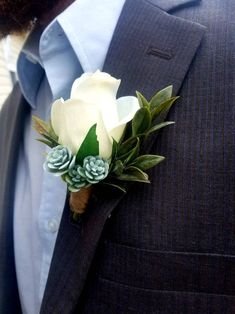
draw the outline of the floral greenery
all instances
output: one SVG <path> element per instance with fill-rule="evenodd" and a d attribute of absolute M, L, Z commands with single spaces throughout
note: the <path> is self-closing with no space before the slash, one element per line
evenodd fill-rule
<path fill-rule="evenodd" d="M 53 148 L 59 145 L 58 141 L 58 137 L 55 133 L 53 129 L 50 120 L 48 123 L 35 116 L 32 117 L 34 124 L 34 128 L 39 134 L 43 136 L 44 137 L 37 140 L 45 144 L 51 148 Z"/>
<path fill-rule="evenodd" d="M 172 86 L 168 86 L 154 95 L 149 102 L 141 93 L 136 92 L 140 107 L 131 122 L 129 122 L 119 143 L 113 140 L 113 144 L 112 155 L 109 160 L 102 160 L 99 156 L 99 144 L 96 133 L 96 124 L 91 127 L 84 140 L 75 157 L 76 159 L 72 169 L 66 165 L 66 170 L 62 177 L 67 183 L 70 191 L 74 192 L 83 187 L 100 182 L 104 184 L 109 185 L 125 192 L 125 182 L 136 182 L 150 183 L 148 175 L 146 171 L 166 159 L 162 156 L 156 155 L 142 155 L 141 151 L 146 140 L 152 133 L 156 133 L 161 129 L 175 122 L 164 121 L 170 108 L 179 97 L 172 97 Z M 34 126 L 37 131 L 44 138 L 39 140 L 53 149 L 59 145 L 58 138 L 51 125 L 51 122 L 47 123 L 37 117 L 33 116 Z M 49 153 L 47 158 L 46 165 L 50 164 L 51 158 L 57 167 L 57 157 L 60 163 L 63 158 L 68 164 L 68 158 L 71 162 L 71 156 L 64 149 L 62 156 L 63 157 Z M 63 166 L 59 164 L 59 170 L 64 170 Z M 56 168 L 52 166 L 53 172 L 55 174 Z"/>
<path fill-rule="evenodd" d="M 118 143 L 114 141 L 113 144 L 113 149 L 111 167 L 109 175 L 107 179 L 104 183 L 115 187 L 125 192 L 125 187 L 121 182 L 134 181 L 146 183 L 150 183 L 148 175 L 146 171 L 163 161 L 165 157 L 157 155 L 141 155 L 141 150 L 144 143 L 150 135 L 169 125 L 174 124 L 172 121 L 164 121 L 171 107 L 179 97 L 172 97 L 172 86 L 169 86 L 154 95 L 149 102 L 140 92 L 136 93 L 139 101 L 140 107 L 133 119 L 127 127 L 125 134 L 122 140 Z"/>

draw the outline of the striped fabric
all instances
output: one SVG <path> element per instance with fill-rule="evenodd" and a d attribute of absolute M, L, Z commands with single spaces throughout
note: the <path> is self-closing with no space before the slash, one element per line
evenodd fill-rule
<path fill-rule="evenodd" d="M 126 195 L 116 195 L 105 189 L 95 191 L 86 213 L 77 225 L 70 221 L 69 203 L 65 206 L 40 314 L 74 314 L 235 314 L 235 308 L 235 155 L 235 87 L 234 80 L 235 74 L 234 41 L 235 27 L 234 20 L 235 0 L 127 0 L 115 32 L 105 63 L 104 70 L 117 77 L 121 77 L 123 84 L 119 96 L 133 94 L 137 88 L 148 97 L 158 89 L 173 83 L 175 93 L 182 96 L 169 114 L 168 119 L 176 122 L 175 126 L 163 130 L 157 139 L 153 136 L 146 151 L 166 156 L 166 162 L 150 171 L 151 185 L 136 184 L 131 187 Z M 16 307 L 18 300 L 15 274 L 12 229 L 12 202 L 11 191 L 15 178 L 17 151 L 23 131 L 24 116 L 27 117 L 27 104 L 22 100 L 18 85 L 0 115 L 0 147 L 4 147 L 0 159 L 0 313 L 21 313 Z"/>

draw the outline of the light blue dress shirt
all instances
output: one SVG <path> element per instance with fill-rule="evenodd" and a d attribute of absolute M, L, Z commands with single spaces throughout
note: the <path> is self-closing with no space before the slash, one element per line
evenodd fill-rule
<path fill-rule="evenodd" d="M 18 64 L 18 76 L 23 94 L 32 108 L 31 115 L 36 115 L 44 119 L 49 119 L 51 103 L 59 97 L 68 98 L 73 81 L 84 72 L 93 72 L 98 69 L 102 70 L 106 55 L 119 17 L 124 4 L 125 0 L 78 0 L 73 3 L 52 22 L 43 32 L 38 27 L 31 33 L 19 57 Z M 23 313 L 32 314 L 39 313 L 47 279 L 58 230 L 66 198 L 66 187 L 62 180 L 43 171 L 42 167 L 47 149 L 44 145 L 35 140 L 38 136 L 32 128 L 31 116 L 24 129 L 24 142 L 20 150 L 16 183 L 14 217 L 14 235 L 16 268 L 20 297 Z"/>

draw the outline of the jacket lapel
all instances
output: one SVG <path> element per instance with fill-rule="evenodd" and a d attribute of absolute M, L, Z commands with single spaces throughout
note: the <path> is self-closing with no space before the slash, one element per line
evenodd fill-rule
<path fill-rule="evenodd" d="M 157 90 L 171 84 L 175 87 L 173 92 L 178 93 L 184 78 L 199 46 L 205 30 L 203 26 L 170 15 L 158 7 L 166 2 L 172 5 L 164 6 L 165 9 L 169 10 L 176 7 L 177 0 L 165 1 L 157 0 L 153 1 L 135 0 L 127 0 L 116 28 L 104 66 L 105 71 L 122 80 L 120 95 L 132 95 L 137 89 L 149 98 Z M 83 221 L 78 225 L 71 225 L 68 205 L 66 205 L 64 211 L 54 253 L 48 280 L 41 309 L 41 314 L 52 313 L 70 313 L 75 309 L 85 283 L 89 269 L 103 229 L 107 219 L 115 207 L 121 201 L 122 196 L 110 199 L 103 195 L 99 195 L 98 202 L 93 201 Z M 187 1 L 179 0 L 178 5 L 187 4 L 195 1 Z"/>
<path fill-rule="evenodd" d="M 173 85 L 175 95 L 179 90 L 181 85 L 195 54 L 205 31 L 205 27 L 199 24 L 188 21 L 168 14 L 157 7 L 157 3 L 163 5 L 164 1 L 169 4 L 164 5 L 165 8 L 170 9 L 169 3 L 176 6 L 176 0 L 169 1 L 153 0 L 141 0 L 137 1 L 129 0 L 126 4 L 116 29 L 104 66 L 104 70 L 117 77 L 122 79 L 120 94 L 123 95 L 135 94 L 136 89 L 149 98 L 154 92 L 169 85 Z M 183 0 L 177 2 L 182 5 Z M 183 1 L 188 3 L 193 1 Z"/>
<path fill-rule="evenodd" d="M 0 119 L 1 130 L 0 137 L 0 148 L 1 146 L 0 163 L 1 184 L 0 193 L 0 263 L 0 313 L 21 313 L 17 287 L 14 256 L 13 233 L 13 206 L 16 171 L 19 144 L 22 139 L 24 122 L 29 108 L 22 97 L 19 86 L 17 84 L 12 93 L 6 102 L 1 112 Z"/>

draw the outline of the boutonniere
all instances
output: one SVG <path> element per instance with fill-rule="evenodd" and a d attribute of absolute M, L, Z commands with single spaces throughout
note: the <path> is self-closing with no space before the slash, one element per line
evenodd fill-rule
<path fill-rule="evenodd" d="M 46 122 L 34 116 L 34 126 L 38 133 L 43 137 L 39 140 L 51 148 L 46 158 L 44 165 L 45 170 L 56 176 L 60 176 L 67 185 L 70 196 L 70 206 L 75 215 L 84 213 L 94 186 L 100 184 L 109 185 L 126 193 L 126 182 L 135 182 L 150 183 L 148 175 L 146 171 L 164 160 L 163 156 L 144 154 L 143 150 L 143 144 L 150 135 L 175 122 L 164 121 L 169 109 L 178 97 L 172 97 L 172 86 L 167 87 L 154 95 L 149 102 L 141 93 L 136 92 L 137 97 L 128 96 L 115 99 L 121 81 L 105 73 L 98 71 L 94 73 L 86 73 L 76 80 L 72 86 L 70 99 L 66 100 L 60 99 L 53 103 L 51 111 L 51 120 Z"/>

